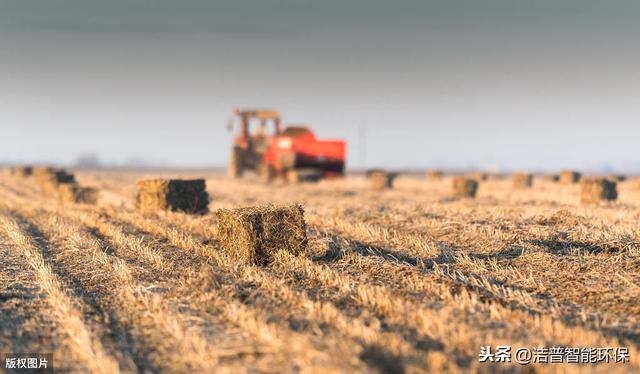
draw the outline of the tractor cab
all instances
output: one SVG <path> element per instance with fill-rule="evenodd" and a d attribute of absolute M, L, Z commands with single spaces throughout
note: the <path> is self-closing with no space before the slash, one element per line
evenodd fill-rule
<path fill-rule="evenodd" d="M 234 177 L 238 177 L 242 175 L 244 170 L 257 170 L 259 167 L 264 154 L 267 150 L 273 138 L 281 133 L 280 115 L 278 111 L 270 109 L 235 109 L 233 112 L 234 116 L 229 127 L 234 128 L 233 123 L 238 123 L 238 132 L 234 140 L 234 145 L 229 166 L 229 174 Z"/>
<path fill-rule="evenodd" d="M 236 109 L 234 113 L 239 122 L 239 132 L 236 139 L 235 144 L 243 148 L 250 148 L 256 146 L 256 143 L 264 143 L 273 136 L 278 136 L 281 132 L 280 115 L 277 111 L 268 109 L 252 109 L 242 110 Z"/>

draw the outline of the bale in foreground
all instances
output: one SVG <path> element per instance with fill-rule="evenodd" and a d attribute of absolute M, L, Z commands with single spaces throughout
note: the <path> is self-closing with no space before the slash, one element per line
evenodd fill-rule
<path fill-rule="evenodd" d="M 95 204 L 98 199 L 98 189 L 91 187 L 84 187 L 74 184 L 65 183 L 58 186 L 58 197 L 61 203 Z"/>
<path fill-rule="evenodd" d="M 304 211 L 302 206 L 298 204 L 287 206 L 270 206 L 252 207 L 229 210 L 225 208 L 214 212 L 217 222 L 218 236 L 224 250 L 234 258 L 245 263 L 249 263 L 261 265 L 267 264 L 273 261 L 275 253 L 280 249 L 288 251 L 295 255 L 304 251 L 307 245 L 306 224 L 304 218 Z"/>
<path fill-rule="evenodd" d="M 375 191 L 381 191 L 387 189 L 392 189 L 394 180 L 398 174 L 384 171 L 380 170 L 375 170 L 377 171 L 372 172 L 368 175 L 371 184 L 371 188 Z"/>
<path fill-rule="evenodd" d="M 617 190 L 617 183 L 605 178 L 584 178 L 581 183 L 581 203 L 596 203 L 616 200 L 618 195 Z"/>
<path fill-rule="evenodd" d="M 571 184 L 579 182 L 581 175 L 580 173 L 572 170 L 563 170 L 560 174 L 559 179 L 562 184 Z"/>
<path fill-rule="evenodd" d="M 467 177 L 460 176 L 453 179 L 453 195 L 456 197 L 467 197 L 474 198 L 476 195 L 478 187 L 479 182 L 475 179 Z"/>
<path fill-rule="evenodd" d="M 519 172 L 518 173 L 514 173 L 512 177 L 513 188 L 518 189 L 522 189 L 531 187 L 533 183 L 533 175 L 529 173 Z"/>
<path fill-rule="evenodd" d="M 193 214 L 202 214 L 208 212 L 209 196 L 206 190 L 206 184 L 204 179 L 185 180 L 171 179 L 149 179 L 136 182 L 137 192 L 135 199 L 135 205 L 138 210 L 144 213 L 148 213 L 160 211 L 176 211 Z"/>

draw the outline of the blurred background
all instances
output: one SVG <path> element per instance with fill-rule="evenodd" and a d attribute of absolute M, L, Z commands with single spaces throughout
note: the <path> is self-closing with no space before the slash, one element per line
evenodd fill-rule
<path fill-rule="evenodd" d="M 320 138 L 347 138 L 349 169 L 378 166 L 402 169 L 428 168 L 506 170 L 525 169 L 541 171 L 570 167 L 590 171 L 640 172 L 640 103 L 640 2 L 629 0 L 451 0 L 435 1 L 321 0 L 236 0 L 232 1 L 174 0 L 0 0 L 0 163 L 40 162 L 94 166 L 223 167 L 230 153 L 232 135 L 224 128 L 233 107 L 267 107 L 280 109 L 284 123 L 309 123 Z"/>

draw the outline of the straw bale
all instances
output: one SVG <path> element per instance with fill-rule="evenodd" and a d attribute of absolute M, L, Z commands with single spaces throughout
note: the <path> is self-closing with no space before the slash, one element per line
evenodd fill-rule
<path fill-rule="evenodd" d="M 476 179 L 462 176 L 459 176 L 454 178 L 452 183 L 453 187 L 453 193 L 455 197 L 465 197 L 474 198 L 476 195 L 479 183 Z"/>
<path fill-rule="evenodd" d="M 137 192 L 135 199 L 135 205 L 138 210 L 144 213 L 149 213 L 161 211 L 177 211 L 192 214 L 203 214 L 208 212 L 209 196 L 206 190 L 206 184 L 204 179 L 183 180 L 175 179 L 149 179 L 136 182 Z"/>
<path fill-rule="evenodd" d="M 307 244 L 306 224 L 304 218 L 304 208 L 298 204 L 286 206 L 263 206 L 234 209 L 222 209 L 214 212 L 217 222 L 218 237 L 222 245 L 223 250 L 233 258 L 242 262 L 263 265 L 272 262 L 278 250 L 286 250 L 296 255 L 305 251 Z"/>
<path fill-rule="evenodd" d="M 584 178 L 581 182 L 581 202 L 586 203 L 596 203 L 616 200 L 618 195 L 617 190 L 617 183 L 601 177 L 594 177 L 592 178 Z"/>

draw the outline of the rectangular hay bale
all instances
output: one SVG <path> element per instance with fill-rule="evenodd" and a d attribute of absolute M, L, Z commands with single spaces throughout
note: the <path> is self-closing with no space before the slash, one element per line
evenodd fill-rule
<path fill-rule="evenodd" d="M 75 176 L 71 173 L 69 173 L 62 169 L 45 168 L 34 169 L 34 176 L 45 196 L 53 197 L 57 195 L 59 186 L 63 184 L 76 184 Z"/>
<path fill-rule="evenodd" d="M 98 199 L 98 189 L 93 187 L 85 187 L 75 184 L 66 183 L 58 185 L 58 197 L 61 203 L 70 203 L 91 204 L 95 204 Z"/>
<path fill-rule="evenodd" d="M 370 181 L 371 189 L 375 191 L 382 191 L 388 189 L 392 189 L 394 181 L 398 174 L 384 171 L 380 170 L 376 170 L 367 175 Z"/>
<path fill-rule="evenodd" d="M 513 188 L 518 189 L 530 188 L 532 186 L 533 182 L 533 175 L 529 173 L 520 172 L 512 174 L 512 178 Z"/>
<path fill-rule="evenodd" d="M 563 170 L 560 174 L 559 179 L 561 184 L 572 184 L 577 183 L 580 181 L 581 175 L 580 173 L 572 170 Z"/>
<path fill-rule="evenodd" d="M 306 224 L 304 218 L 304 209 L 299 203 L 288 206 L 264 206 L 235 209 L 221 209 L 214 212 L 217 222 L 218 236 L 224 250 L 232 257 L 242 262 L 262 265 L 272 262 L 277 251 L 284 250 L 296 255 L 305 251 L 307 244 Z"/>
<path fill-rule="evenodd" d="M 208 212 L 209 196 L 206 190 L 206 184 L 204 179 L 183 180 L 177 179 L 158 179 L 141 180 L 136 183 L 137 189 L 135 200 L 135 205 L 138 210 L 144 213 L 150 213 L 160 211 L 174 211 L 192 214 L 203 214 Z"/>
<path fill-rule="evenodd" d="M 30 177 L 32 174 L 32 167 L 28 166 L 19 166 L 15 168 L 14 171 L 15 176 L 22 177 Z"/>
<path fill-rule="evenodd" d="M 603 178 L 596 177 L 594 178 L 584 178 L 581 182 L 581 202 L 590 204 L 609 201 L 615 201 L 618 195 L 616 182 Z"/>
<path fill-rule="evenodd" d="M 476 195 L 479 183 L 476 179 L 462 176 L 454 177 L 452 184 L 453 188 L 453 195 L 456 197 L 465 197 L 474 198 Z"/>

